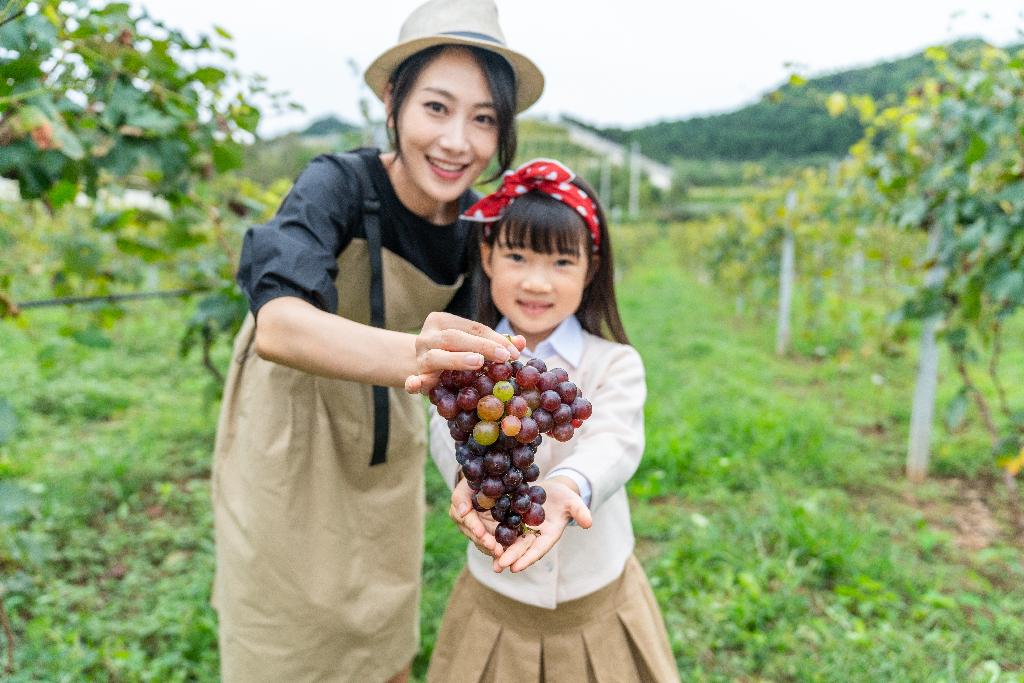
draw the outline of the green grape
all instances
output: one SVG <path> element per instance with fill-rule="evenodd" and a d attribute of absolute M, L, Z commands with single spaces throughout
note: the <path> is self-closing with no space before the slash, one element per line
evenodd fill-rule
<path fill-rule="evenodd" d="M 493 387 L 492 394 L 502 401 L 503 403 L 509 401 L 514 395 L 514 389 L 511 383 L 507 381 L 499 381 Z"/>

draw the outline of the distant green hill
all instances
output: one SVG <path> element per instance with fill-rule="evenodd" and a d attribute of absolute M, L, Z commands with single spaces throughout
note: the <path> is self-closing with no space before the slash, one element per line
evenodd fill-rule
<path fill-rule="evenodd" d="M 311 123 L 307 128 L 299 132 L 299 136 L 306 137 L 319 136 L 350 133 L 359 130 L 358 126 L 344 121 L 332 115 L 328 115 Z"/>
<path fill-rule="evenodd" d="M 877 100 L 898 99 L 917 81 L 933 70 L 933 66 L 922 53 L 905 58 L 809 79 L 800 88 L 785 84 L 775 95 L 733 112 L 681 120 L 660 122 L 635 129 L 587 127 L 622 144 L 638 140 L 644 155 L 669 163 L 672 159 L 783 160 L 826 155 L 840 158 L 862 135 L 862 127 L 852 111 L 832 119 L 822 104 L 823 95 L 839 90 L 847 94 L 868 94 Z M 950 48 L 955 51 L 977 46 L 980 40 L 955 42 Z"/>

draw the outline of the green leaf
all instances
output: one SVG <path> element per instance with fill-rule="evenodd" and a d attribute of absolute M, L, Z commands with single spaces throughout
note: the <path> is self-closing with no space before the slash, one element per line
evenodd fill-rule
<path fill-rule="evenodd" d="M 1015 306 L 1024 303 L 1024 272 L 1018 271 L 1009 271 L 992 282 L 987 291 L 991 297 L 1002 304 L 1008 304 Z"/>
<path fill-rule="evenodd" d="M 113 341 L 97 327 L 90 327 L 83 330 L 76 330 L 71 333 L 71 337 L 80 344 L 91 348 L 102 349 L 110 349 L 113 345 Z"/>
<path fill-rule="evenodd" d="M 78 137 L 70 130 L 62 124 L 53 126 L 53 134 L 54 138 L 59 144 L 59 148 L 64 155 L 73 160 L 80 161 L 85 157 L 85 151 Z"/>
<path fill-rule="evenodd" d="M 153 108 L 147 106 L 135 110 L 126 120 L 127 125 L 135 126 L 152 135 L 159 136 L 167 135 L 173 132 L 178 128 L 180 124 L 178 120 L 172 117 L 165 115 Z"/>
<path fill-rule="evenodd" d="M 141 239 L 135 238 L 119 237 L 116 241 L 117 248 L 124 253 L 138 256 L 148 262 L 154 262 L 163 258 L 166 254 L 158 245 Z"/>
<path fill-rule="evenodd" d="M 988 149 L 988 144 L 976 133 L 972 134 L 970 142 L 964 158 L 964 163 L 969 166 L 983 158 L 986 154 Z"/>
<path fill-rule="evenodd" d="M 207 86 L 211 86 L 220 83 L 226 78 L 226 74 L 223 70 L 213 67 L 204 67 L 197 70 L 191 74 L 190 78 L 200 82 Z"/>
<path fill-rule="evenodd" d="M 54 209 L 58 209 L 67 203 L 74 200 L 78 193 L 78 184 L 67 180 L 61 180 L 52 187 L 47 194 L 49 200 L 51 205 Z"/>
<path fill-rule="evenodd" d="M 947 406 L 944 415 L 944 421 L 947 429 L 951 432 L 957 432 L 963 428 L 966 422 L 966 416 L 968 404 L 967 391 L 962 389 L 950 402 Z"/>
<path fill-rule="evenodd" d="M 218 172 L 224 172 L 236 169 L 241 167 L 243 159 L 243 150 L 242 146 L 233 142 L 227 141 L 213 146 L 212 150 L 212 154 L 214 166 Z"/>
<path fill-rule="evenodd" d="M 233 40 L 232 34 L 222 27 L 214 25 L 213 29 L 219 36 L 227 40 Z"/>
<path fill-rule="evenodd" d="M 0 397 L 0 445 L 9 441 L 14 435 L 18 425 L 18 421 L 12 405 L 4 398 Z"/>

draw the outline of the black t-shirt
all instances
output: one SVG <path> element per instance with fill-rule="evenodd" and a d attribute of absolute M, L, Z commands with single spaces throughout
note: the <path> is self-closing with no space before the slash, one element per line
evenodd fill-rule
<path fill-rule="evenodd" d="M 237 281 L 249 300 L 251 310 L 255 313 L 269 300 L 282 296 L 296 296 L 327 312 L 337 312 L 339 294 L 335 285 L 338 274 L 337 258 L 353 238 L 366 238 L 361 214 L 362 196 L 359 178 L 348 164 L 333 155 L 321 155 L 312 160 L 300 175 L 274 217 L 268 223 L 250 228 L 244 236 Z M 356 151 L 367 163 L 371 180 L 381 203 L 381 245 L 412 265 L 440 285 L 453 285 L 463 273 L 469 274 L 475 259 L 473 230 L 464 220 L 438 226 L 412 213 L 399 201 L 376 149 L 365 148 Z M 446 310 L 464 316 L 471 315 L 472 282 L 468 276 Z M 459 199 L 460 213 L 477 198 L 471 189 Z"/>

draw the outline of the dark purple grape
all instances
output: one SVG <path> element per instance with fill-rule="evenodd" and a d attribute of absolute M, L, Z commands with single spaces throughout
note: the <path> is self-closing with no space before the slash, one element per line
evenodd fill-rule
<path fill-rule="evenodd" d="M 454 423 L 449 428 L 449 432 L 452 439 L 458 443 L 465 443 L 468 439 L 471 433 L 462 430 Z"/>
<path fill-rule="evenodd" d="M 436 407 L 436 409 L 439 415 L 446 419 L 453 419 L 459 412 L 455 394 L 447 393 L 441 397 Z"/>
<path fill-rule="evenodd" d="M 519 372 L 524 366 L 523 362 L 519 360 L 515 360 L 510 362 L 513 372 L 513 376 Z"/>
<path fill-rule="evenodd" d="M 515 497 L 524 495 L 528 495 L 529 487 L 530 485 L 524 481 L 524 483 L 520 484 L 517 488 L 511 495 Z"/>
<path fill-rule="evenodd" d="M 516 375 L 517 384 L 524 389 L 535 387 L 539 378 L 541 373 L 536 368 L 526 364 Z"/>
<path fill-rule="evenodd" d="M 511 507 L 511 499 L 509 495 L 503 495 L 495 501 L 494 508 L 500 510 L 503 514 L 508 512 Z"/>
<path fill-rule="evenodd" d="M 567 423 L 557 424 L 551 429 L 550 434 L 552 437 L 561 442 L 565 442 L 571 439 L 574 433 L 574 428 L 570 422 L 565 422 Z"/>
<path fill-rule="evenodd" d="M 592 414 L 592 404 L 586 399 L 580 396 L 578 396 L 571 404 L 574 419 L 585 420 L 589 418 Z"/>
<path fill-rule="evenodd" d="M 517 529 L 521 527 L 523 520 L 522 516 L 514 512 L 507 512 L 502 520 L 505 525 L 515 529 Z"/>
<path fill-rule="evenodd" d="M 510 464 L 510 459 L 507 454 L 499 452 L 492 452 L 483 457 L 484 472 L 491 477 L 500 477 L 508 471 Z"/>
<path fill-rule="evenodd" d="M 467 446 L 473 454 L 481 457 L 487 453 L 489 449 L 486 445 L 481 444 L 471 437 L 467 442 Z"/>
<path fill-rule="evenodd" d="M 482 484 L 482 479 L 472 479 L 467 477 L 466 479 L 468 487 L 475 493 L 480 492 Z"/>
<path fill-rule="evenodd" d="M 442 397 L 446 394 L 452 393 L 440 383 L 430 389 L 428 396 L 431 403 L 436 406 Z"/>
<path fill-rule="evenodd" d="M 520 395 L 527 403 L 528 407 L 532 410 L 537 410 L 540 406 L 540 391 L 535 387 L 521 391 Z"/>
<path fill-rule="evenodd" d="M 516 436 L 516 440 L 520 443 L 525 444 L 532 442 L 539 434 L 539 427 L 536 422 L 532 417 L 526 417 L 521 420 L 521 427 L 519 432 Z"/>
<path fill-rule="evenodd" d="M 570 380 L 567 372 L 562 368 L 555 368 L 550 370 L 555 376 L 558 382 L 558 383 L 562 383 Z"/>
<path fill-rule="evenodd" d="M 562 403 L 560 395 L 555 390 L 546 390 L 541 393 L 540 402 L 540 408 L 546 411 L 553 413 Z"/>
<path fill-rule="evenodd" d="M 553 390 L 559 383 L 555 374 L 549 371 L 541 374 L 538 380 L 537 387 L 541 392 L 549 391 Z"/>
<path fill-rule="evenodd" d="M 543 437 L 539 436 L 530 444 L 536 453 L 536 451 L 539 448 L 543 441 Z"/>
<path fill-rule="evenodd" d="M 455 422 L 459 429 L 470 434 L 472 432 L 473 428 L 479 420 L 475 412 L 462 411 L 455 418 Z"/>
<path fill-rule="evenodd" d="M 533 449 L 527 445 L 521 445 L 511 450 L 511 465 L 520 470 L 524 470 L 533 464 L 535 456 Z"/>
<path fill-rule="evenodd" d="M 485 396 L 492 393 L 495 382 L 489 378 L 485 373 L 477 376 L 473 386 L 476 388 L 480 396 Z"/>
<path fill-rule="evenodd" d="M 531 503 L 530 509 L 522 515 L 523 522 L 530 527 L 536 527 L 542 524 L 545 518 L 545 512 L 542 506 L 537 503 Z"/>
<path fill-rule="evenodd" d="M 500 478 L 488 477 L 483 480 L 480 491 L 490 498 L 496 499 L 504 494 L 504 485 Z"/>
<path fill-rule="evenodd" d="M 474 386 L 465 386 L 459 390 L 457 397 L 457 404 L 461 411 L 475 411 L 480 395 Z"/>
<path fill-rule="evenodd" d="M 510 467 L 507 472 L 503 475 L 502 480 L 507 490 L 513 490 L 523 482 L 523 474 L 521 470 L 514 467 Z"/>
<path fill-rule="evenodd" d="M 530 498 L 531 502 L 543 505 L 546 501 L 546 492 L 544 488 L 540 486 L 530 486 L 528 496 Z"/>
<path fill-rule="evenodd" d="M 538 358 L 534 358 L 527 361 L 526 365 L 533 367 L 538 370 L 539 373 L 543 373 L 547 371 L 547 367 L 544 361 Z"/>
<path fill-rule="evenodd" d="M 495 540 L 504 547 L 507 547 L 513 544 L 519 536 L 518 530 L 504 525 L 499 525 L 495 531 Z"/>
<path fill-rule="evenodd" d="M 477 458 L 475 459 L 467 459 L 466 463 L 463 466 L 463 475 L 470 480 L 481 480 L 485 473 L 483 459 Z"/>
<path fill-rule="evenodd" d="M 491 518 L 495 521 L 500 523 L 504 521 L 504 520 L 507 515 L 508 511 L 501 511 L 495 506 L 490 509 Z"/>
<path fill-rule="evenodd" d="M 563 403 L 558 406 L 557 409 L 552 412 L 552 418 L 555 424 L 558 425 L 571 422 L 572 418 L 572 410 L 569 405 Z"/>
<path fill-rule="evenodd" d="M 539 478 L 540 474 L 538 464 L 534 463 L 524 470 L 523 469 L 524 481 L 527 482 L 531 482 L 535 481 Z"/>
<path fill-rule="evenodd" d="M 439 379 L 440 384 L 453 393 L 458 391 L 460 387 L 456 380 L 456 373 L 452 370 L 445 370 L 441 372 Z"/>
<path fill-rule="evenodd" d="M 570 381 L 564 381 L 557 385 L 556 390 L 560 397 L 562 402 L 566 404 L 571 404 L 577 398 L 578 392 L 577 386 Z"/>
<path fill-rule="evenodd" d="M 512 365 L 506 362 L 504 363 L 492 363 L 487 371 L 487 376 L 495 382 L 498 382 L 508 380 L 512 374 Z"/>
<path fill-rule="evenodd" d="M 464 388 L 473 384 L 477 376 L 476 371 L 470 370 L 460 370 L 453 373 L 453 378 L 460 388 Z"/>
<path fill-rule="evenodd" d="M 465 444 L 457 444 L 455 451 L 456 460 L 460 466 L 465 465 L 466 460 L 470 458 L 470 452 L 468 446 Z"/>
<path fill-rule="evenodd" d="M 511 506 L 511 510 L 521 515 L 526 513 L 530 508 L 533 501 L 529 495 L 523 494 L 525 495 L 516 495 L 516 497 L 512 499 Z"/>
<path fill-rule="evenodd" d="M 554 426 L 554 422 L 551 413 L 543 409 L 539 409 L 534 411 L 531 417 L 537 424 L 539 433 L 546 433 Z"/>

